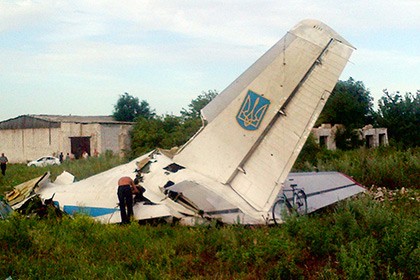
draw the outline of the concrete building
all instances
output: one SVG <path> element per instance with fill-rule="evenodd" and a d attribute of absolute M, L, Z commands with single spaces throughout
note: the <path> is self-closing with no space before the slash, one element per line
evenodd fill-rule
<path fill-rule="evenodd" d="M 371 148 L 377 147 L 381 145 L 388 145 L 387 128 L 375 128 L 371 125 L 367 125 L 362 128 L 357 130 L 359 135 L 360 140 L 364 140 L 366 147 Z M 317 142 L 321 147 L 325 147 L 330 150 L 335 150 L 336 148 L 335 136 L 337 131 L 344 126 L 336 123 L 333 127 L 331 124 L 323 124 L 317 128 L 313 128 L 312 132 Z"/>
<path fill-rule="evenodd" d="M 361 129 L 360 128 L 360 133 L 361 137 L 365 140 L 365 143 L 366 147 L 370 148 L 377 147 L 383 145 L 388 145 L 388 143 L 387 128 L 375 128 L 371 125 L 366 125 L 366 126 Z"/>
<path fill-rule="evenodd" d="M 123 156 L 126 151 L 130 149 L 130 132 L 133 123 L 129 122 L 119 122 L 114 120 L 112 116 L 74 116 L 44 115 L 24 115 L 0 122 L 0 152 L 5 153 L 11 163 L 15 163 L 24 162 L 35 159 L 41 156 L 52 155 L 58 156 L 61 151 L 65 157 L 68 152 L 78 158 L 85 152 L 92 155 L 104 153 L 109 150 L 116 154 Z"/>
<path fill-rule="evenodd" d="M 327 148 L 329 150 L 336 150 L 335 134 L 340 125 L 337 125 L 331 126 L 331 124 L 323 124 L 317 128 L 313 128 L 311 132 L 315 138 L 315 139 L 320 146 L 323 147 Z"/>

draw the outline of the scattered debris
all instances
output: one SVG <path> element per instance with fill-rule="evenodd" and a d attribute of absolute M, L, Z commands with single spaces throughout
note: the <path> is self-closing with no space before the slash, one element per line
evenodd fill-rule
<path fill-rule="evenodd" d="M 13 211 L 13 210 L 6 201 L 3 200 L 3 197 L 0 197 L 0 219 L 6 219 Z"/>
<path fill-rule="evenodd" d="M 388 190 L 387 188 L 383 187 L 377 187 L 373 184 L 369 189 L 369 193 L 373 198 L 375 200 L 382 202 L 387 200 L 391 201 L 402 198 L 406 198 L 420 202 L 420 193 L 417 193 L 411 190 L 404 187 L 400 189 L 392 190 Z"/>
<path fill-rule="evenodd" d="M 50 175 L 49 171 L 43 175 L 37 178 L 28 181 L 18 185 L 14 187 L 12 191 L 8 192 L 5 197 L 7 202 L 13 209 L 17 209 L 21 207 L 25 202 L 37 194 L 35 194 L 35 189 L 44 185 L 48 180 Z"/>

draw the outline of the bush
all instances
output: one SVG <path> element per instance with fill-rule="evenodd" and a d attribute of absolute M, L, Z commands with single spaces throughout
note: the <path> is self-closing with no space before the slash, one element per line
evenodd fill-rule
<path fill-rule="evenodd" d="M 373 185 L 379 187 L 384 187 L 390 189 L 397 189 L 402 187 L 409 188 L 418 188 L 420 185 L 420 178 L 417 174 L 420 169 L 420 148 L 413 148 L 402 151 L 394 147 L 380 147 L 376 149 L 371 149 L 361 148 L 356 150 L 344 151 L 338 150 L 336 151 L 322 150 L 316 153 L 317 163 L 316 169 L 320 171 L 337 171 L 342 172 L 352 177 L 361 184 L 369 187 Z M 303 153 L 292 169 L 295 171 L 309 171 L 312 169 L 306 167 L 311 166 L 313 171 L 313 162 L 312 155 L 307 158 Z"/>
<path fill-rule="evenodd" d="M 338 261 L 339 259 L 341 269 L 344 271 L 346 279 L 358 279 L 362 280 L 371 279 L 375 279 L 375 259 L 377 251 L 377 244 L 375 239 L 367 237 L 360 240 L 350 242 L 350 243 L 341 247 L 338 256 Z"/>

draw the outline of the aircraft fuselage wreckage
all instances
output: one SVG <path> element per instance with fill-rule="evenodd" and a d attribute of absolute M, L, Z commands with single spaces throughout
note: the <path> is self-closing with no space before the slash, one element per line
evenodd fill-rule
<path fill-rule="evenodd" d="M 346 176 L 337 172 L 301 173 L 289 173 L 308 136 L 347 62 L 354 47 L 328 26 L 316 20 L 305 20 L 299 23 L 201 111 L 203 122 L 202 128 L 173 156 L 163 150 L 155 150 L 131 162 L 78 182 L 73 183 L 68 173 L 61 174 L 54 183 L 45 183 L 35 191 L 44 199 L 52 199 L 66 213 L 84 212 L 105 223 L 116 223 L 121 222 L 116 192 L 118 179 L 122 176 L 142 176 L 145 200 L 134 204 L 134 219 L 139 220 L 162 218 L 175 218 L 186 224 L 194 224 L 203 219 L 216 219 L 229 224 L 268 224 L 282 222 L 283 208 L 295 210 L 301 213 L 308 213 L 363 191 L 362 187 Z"/>

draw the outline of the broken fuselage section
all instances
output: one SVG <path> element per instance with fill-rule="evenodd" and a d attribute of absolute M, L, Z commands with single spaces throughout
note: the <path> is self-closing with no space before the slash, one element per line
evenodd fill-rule
<path fill-rule="evenodd" d="M 44 200 L 53 199 L 55 205 L 68 214 L 83 213 L 91 216 L 102 223 L 121 223 L 117 194 L 117 181 L 122 176 L 129 176 L 133 178 L 141 178 L 141 185 L 144 189 L 140 199 L 135 199 L 134 208 L 134 219 L 140 221 L 164 221 L 169 222 L 178 221 L 182 224 L 187 225 L 201 224 L 213 220 L 228 224 L 266 224 L 281 223 L 284 219 L 279 212 L 275 217 L 271 206 L 269 211 L 258 211 L 244 199 L 224 185 L 203 175 L 175 163 L 169 154 L 161 150 L 156 150 L 150 153 L 130 162 L 78 182 L 72 182 L 71 178 L 63 181 L 63 177 L 69 177 L 69 173 L 64 173 L 58 177 L 54 183 L 46 182 L 36 189 L 36 193 Z M 318 173 L 291 173 L 284 185 L 284 190 L 278 194 L 278 198 L 284 194 L 290 198 L 291 181 L 299 184 L 299 188 L 303 189 L 307 196 L 307 213 L 311 212 L 363 191 L 363 188 L 350 178 L 338 172 L 320 172 Z"/>

